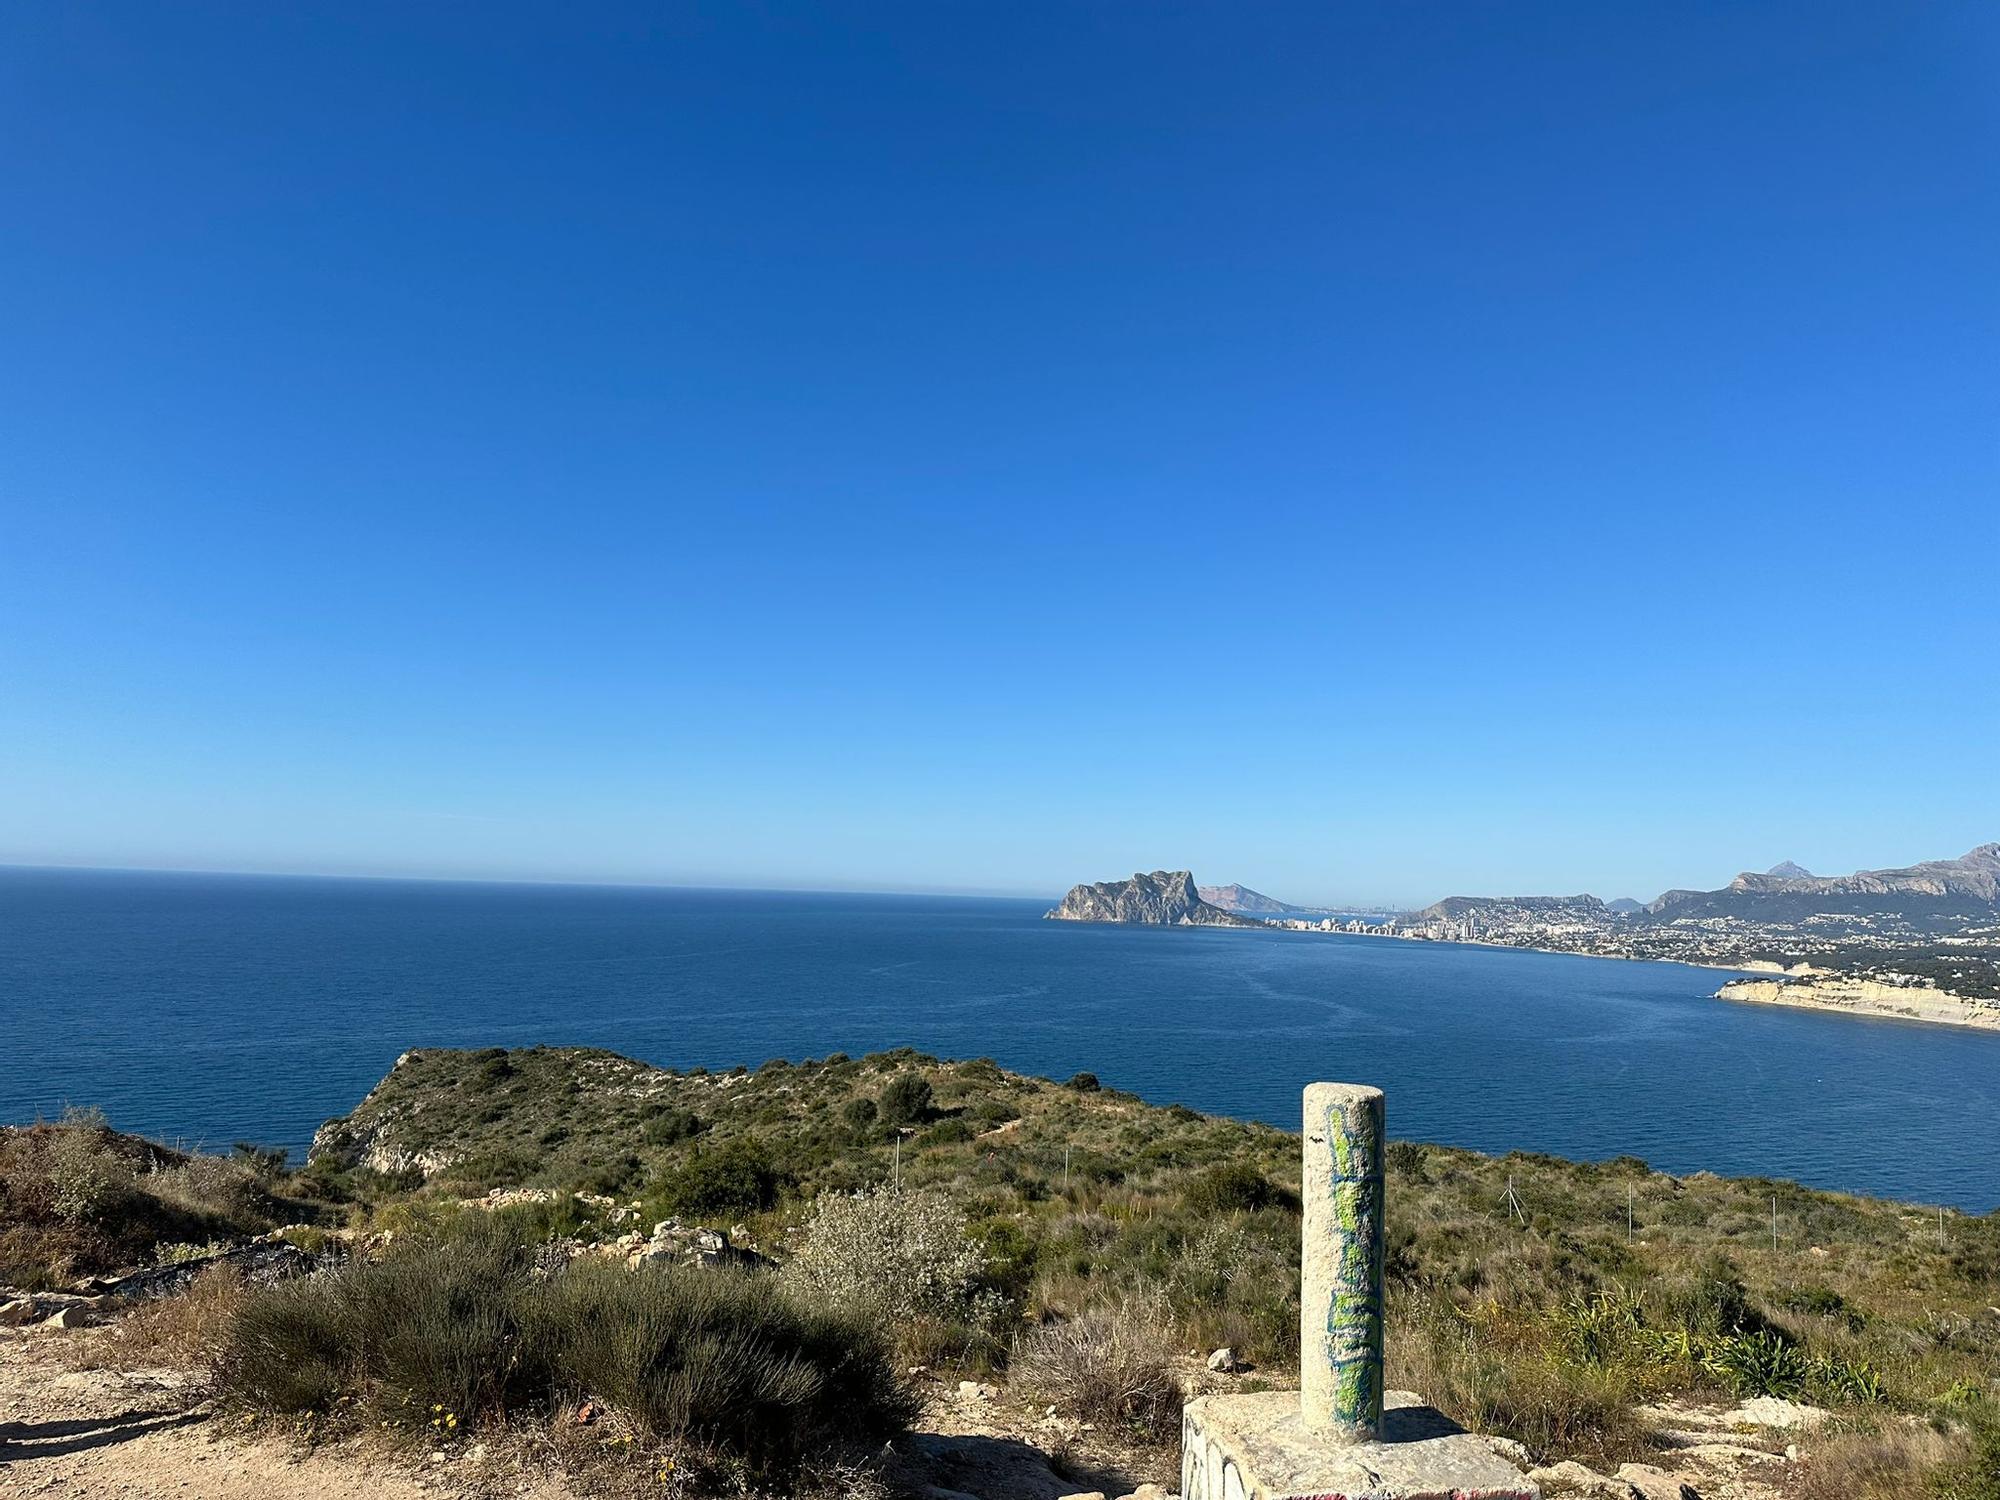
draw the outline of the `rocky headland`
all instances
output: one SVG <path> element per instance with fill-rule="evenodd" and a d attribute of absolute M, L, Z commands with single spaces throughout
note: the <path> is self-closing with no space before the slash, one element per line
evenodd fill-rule
<path fill-rule="evenodd" d="M 1717 992 L 1718 998 L 1749 1003 L 1785 1006 L 1891 1019 L 1909 1020 L 2000 1030 L 2000 1001 L 1971 997 L 1919 984 L 1894 984 L 1848 975 L 1779 979 L 1740 979 L 1724 984 Z"/>
<path fill-rule="evenodd" d="M 1204 900 L 1189 871 L 1162 871 L 1136 874 L 1127 880 L 1075 885 L 1046 916 L 1054 920 L 1186 926 L 1262 926 L 1255 919 L 1227 911 Z"/>

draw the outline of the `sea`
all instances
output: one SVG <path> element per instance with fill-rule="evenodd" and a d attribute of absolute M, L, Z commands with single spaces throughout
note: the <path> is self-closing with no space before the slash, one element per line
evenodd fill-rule
<path fill-rule="evenodd" d="M 117 1127 L 192 1146 L 252 1141 L 302 1155 L 317 1125 L 351 1109 L 407 1048 L 577 1044 L 608 1048 L 663 1066 L 721 1068 L 903 1047 L 1062 1079 L 1084 1070 L 1150 1101 L 1297 1128 L 1300 1087 L 1317 1079 L 1383 1086 L 1392 1137 L 1593 1160 L 1633 1154 L 1668 1172 L 1766 1176 L 1986 1213 L 2000 1204 L 2000 1033 L 1733 1004 L 1712 998 L 1725 973 L 1692 967 L 1348 935 L 1069 924 L 1043 920 L 1044 900 L 0 869 L 0 1122 L 23 1123 L 94 1105 Z"/>

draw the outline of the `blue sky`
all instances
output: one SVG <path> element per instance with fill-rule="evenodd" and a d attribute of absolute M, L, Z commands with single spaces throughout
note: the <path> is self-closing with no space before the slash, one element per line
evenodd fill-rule
<path fill-rule="evenodd" d="M 1454 890 L 1655 895 L 1789 857 L 1828 871 L 1953 853 L 2000 834 L 2000 93 L 2000 13 L 1984 5 L 415 5 L 77 4 L 0 11 L 0 861 L 1041 893 L 1162 863 L 1304 899 L 1426 900 Z"/>

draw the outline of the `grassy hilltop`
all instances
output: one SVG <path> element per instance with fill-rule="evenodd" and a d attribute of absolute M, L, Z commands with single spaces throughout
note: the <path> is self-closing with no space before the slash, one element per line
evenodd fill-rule
<path fill-rule="evenodd" d="M 1229 1345 L 1260 1380 L 1284 1384 L 1296 1363 L 1299 1148 L 1293 1133 L 1141 1102 L 1084 1074 L 1063 1084 L 905 1052 L 682 1074 L 585 1048 L 411 1052 L 352 1114 L 323 1128 L 302 1170 L 251 1153 L 191 1171 L 186 1159 L 151 1167 L 95 1121 L 12 1132 L 0 1143 L 0 1278 L 26 1284 L 172 1250 L 171 1241 L 285 1224 L 309 1245 L 337 1235 L 396 1289 L 355 1292 L 318 1384 L 250 1379 L 241 1347 L 220 1362 L 256 1403 L 319 1410 L 398 1382 L 356 1309 L 414 1296 L 412 1279 L 485 1267 L 456 1293 L 485 1310 L 514 1370 L 525 1347 L 553 1349 L 527 1393 L 444 1381 L 455 1402 L 505 1411 L 583 1390 L 627 1389 L 663 1435 L 707 1429 L 630 1370 L 577 1373 L 559 1309 L 596 1307 L 591 1317 L 756 1327 L 769 1308 L 625 1306 L 634 1277 L 560 1282 L 570 1303 L 534 1290 L 537 1246 L 603 1244 L 635 1260 L 656 1223 L 716 1227 L 780 1266 L 743 1284 L 780 1288 L 790 1336 L 819 1351 L 855 1339 L 892 1361 L 1002 1379 L 1142 1442 L 1170 1442 L 1185 1356 Z M 1991 1495 L 1964 1477 L 2000 1467 L 1991 1415 L 2000 1397 L 2000 1214 L 1977 1217 L 1751 1179 L 1664 1175 L 1629 1157 L 1595 1165 L 1395 1142 L 1389 1150 L 1389 1376 L 1475 1428 L 1520 1439 L 1539 1457 L 1615 1461 L 1644 1451 L 1633 1408 L 1666 1397 L 1786 1396 L 1836 1408 L 1850 1432 L 1832 1442 L 1844 1493 Z M 330 1312 L 292 1288 L 292 1303 L 247 1314 L 268 1351 L 328 1338 Z M 95 1151 L 106 1157 L 79 1206 L 32 1181 L 58 1159 L 73 1180 Z M 841 1374 L 879 1425 L 907 1415 L 872 1373 Z M 1928 1426 L 1920 1452 L 1898 1434 L 1904 1415 Z"/>

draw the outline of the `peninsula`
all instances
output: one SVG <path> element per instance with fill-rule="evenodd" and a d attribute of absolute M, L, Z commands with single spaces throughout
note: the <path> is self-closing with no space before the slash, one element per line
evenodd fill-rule
<path fill-rule="evenodd" d="M 1064 920 L 1178 925 L 1263 926 L 1294 932 L 1326 932 L 1672 962 L 1757 975 L 1722 984 L 1718 998 L 2000 1031 L 2000 842 L 1988 842 L 1956 858 L 1822 877 L 1787 859 L 1765 872 L 1745 872 L 1715 891 L 1671 890 L 1648 902 L 1589 895 L 1451 896 L 1415 911 L 1361 917 L 1296 906 L 1236 884 L 1197 888 L 1187 871 L 1157 871 L 1125 881 L 1075 886 L 1049 917 Z"/>
<path fill-rule="evenodd" d="M 1746 979 L 1727 981 L 1717 992 L 1717 998 L 1748 1003 L 1785 1006 L 1888 1019 L 1901 1019 L 2000 1031 L 2000 1000 L 1959 995 L 1933 986 L 1913 983 L 1897 984 L 1840 974 Z"/>
<path fill-rule="evenodd" d="M 1045 917 L 1055 920 L 1185 926 L 1230 926 L 1253 927 L 1265 925 L 1253 918 L 1227 911 L 1204 900 L 1189 871 L 1160 871 L 1137 873 L 1127 880 L 1075 885 Z"/>

